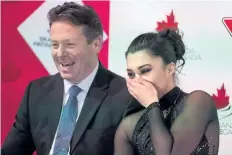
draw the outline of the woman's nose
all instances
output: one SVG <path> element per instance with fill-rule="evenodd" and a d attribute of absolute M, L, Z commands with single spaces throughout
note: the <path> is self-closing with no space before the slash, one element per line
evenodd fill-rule
<path fill-rule="evenodd" d="M 139 74 L 135 74 L 135 78 L 133 78 L 137 81 L 139 81 L 141 77 L 141 75 Z"/>

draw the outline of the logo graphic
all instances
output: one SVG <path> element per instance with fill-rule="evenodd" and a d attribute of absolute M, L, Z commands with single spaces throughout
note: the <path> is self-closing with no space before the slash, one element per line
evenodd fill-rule
<path fill-rule="evenodd" d="M 214 101 L 218 110 L 217 109 L 220 126 L 220 135 L 232 135 L 232 126 L 231 121 L 232 111 L 231 104 L 230 106 L 229 101 L 230 97 L 226 94 L 226 90 L 224 84 L 224 82 L 219 90 L 218 88 L 217 91 L 217 95 L 213 94 L 212 97 L 212 98 Z"/>
<path fill-rule="evenodd" d="M 226 93 L 226 88 L 225 90 L 224 82 L 219 90 L 218 88 L 217 91 L 217 95 L 213 94 L 212 97 L 212 98 L 214 101 L 218 110 L 219 119 L 223 119 L 227 117 L 232 115 L 232 109 L 230 104 L 229 106 L 229 97 Z"/>
<path fill-rule="evenodd" d="M 232 17 L 224 17 L 222 20 L 223 23 L 230 35 L 232 36 Z"/>
<path fill-rule="evenodd" d="M 159 31 L 161 31 L 167 28 L 174 30 L 178 30 L 178 22 L 175 22 L 175 14 L 174 16 L 173 9 L 170 14 L 170 15 L 165 16 L 167 17 L 167 22 L 164 21 L 164 20 L 161 22 L 157 22 L 157 26 L 156 30 Z"/>
<path fill-rule="evenodd" d="M 217 89 L 217 95 L 213 94 L 212 98 L 216 104 L 217 109 L 220 109 L 224 108 L 229 105 L 229 96 L 226 95 L 226 91 L 224 87 L 224 83 L 223 83 L 220 89 Z"/>
<path fill-rule="evenodd" d="M 175 15 L 173 11 L 173 9 L 170 14 L 171 15 L 166 15 L 166 21 L 164 21 L 164 20 L 160 22 L 158 20 L 157 24 L 156 31 L 158 31 L 158 32 L 168 28 L 174 30 L 181 30 L 178 27 L 178 23 L 175 19 Z M 191 60 L 193 61 L 202 60 L 201 55 L 198 53 L 193 49 L 186 46 L 185 47 L 185 51 L 186 49 L 185 57 L 184 55 L 185 60 Z"/>

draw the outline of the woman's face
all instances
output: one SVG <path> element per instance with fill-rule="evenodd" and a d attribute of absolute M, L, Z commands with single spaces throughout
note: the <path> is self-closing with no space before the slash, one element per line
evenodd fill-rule
<path fill-rule="evenodd" d="M 154 56 L 149 53 L 148 51 L 144 50 L 133 53 L 129 53 L 127 57 L 127 71 L 128 77 L 135 80 L 140 77 L 146 80 L 151 82 L 155 86 L 157 90 L 160 95 L 164 93 L 168 88 L 169 90 L 169 86 L 173 81 L 173 75 L 175 71 L 175 64 L 171 63 L 167 65 L 165 65 L 162 58 L 158 56 Z"/>

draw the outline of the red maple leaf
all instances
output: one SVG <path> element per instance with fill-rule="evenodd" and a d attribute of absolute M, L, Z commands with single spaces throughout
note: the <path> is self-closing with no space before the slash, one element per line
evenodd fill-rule
<path fill-rule="evenodd" d="M 225 106 L 229 105 L 229 96 L 226 95 L 226 89 L 224 87 L 224 83 L 223 83 L 221 88 L 219 89 L 217 89 L 217 97 L 214 93 L 212 96 L 212 100 L 213 99 L 216 105 L 217 109 L 221 109 L 227 107 Z"/>
<path fill-rule="evenodd" d="M 156 30 L 159 31 L 161 31 L 168 28 L 174 30 L 178 30 L 178 22 L 175 22 L 175 17 L 172 9 L 172 13 L 171 11 L 170 15 L 167 15 L 167 19 L 166 23 L 164 20 L 161 22 L 157 22 L 157 26 Z"/>

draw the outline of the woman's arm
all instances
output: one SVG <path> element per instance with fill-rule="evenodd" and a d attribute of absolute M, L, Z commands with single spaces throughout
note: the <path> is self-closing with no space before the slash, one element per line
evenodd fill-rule
<path fill-rule="evenodd" d="M 207 131 L 215 133 L 208 133 L 208 135 L 211 135 L 212 141 L 208 143 L 211 145 L 208 147 L 215 147 L 215 149 L 209 149 L 217 151 L 213 154 L 217 154 L 219 139 L 219 129 L 218 125 L 209 125 L 212 124 L 217 124 L 218 120 L 216 108 L 213 101 L 210 96 L 206 93 L 202 91 L 193 91 L 186 99 L 184 105 L 185 106 L 183 110 L 180 114 L 176 119 L 173 124 L 170 131 L 165 127 L 161 113 L 161 111 L 158 106 L 151 109 L 148 113 L 152 141 L 156 155 L 184 155 L 191 154 L 195 149 L 198 145 L 202 137 L 205 132 L 207 127 Z"/>
<path fill-rule="evenodd" d="M 133 148 L 129 140 L 127 132 L 128 131 L 133 132 L 129 130 L 134 130 L 128 127 L 130 127 L 130 122 L 127 122 L 131 120 L 129 118 L 125 118 L 120 124 L 116 132 L 114 145 L 115 145 L 114 155 L 134 155 L 133 152 Z"/>

